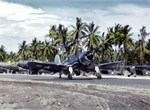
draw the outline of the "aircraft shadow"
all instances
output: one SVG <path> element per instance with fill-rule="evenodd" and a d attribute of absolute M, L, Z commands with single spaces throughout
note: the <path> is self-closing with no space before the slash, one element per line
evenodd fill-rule
<path fill-rule="evenodd" d="M 88 77 L 76 77 L 71 80 L 70 80 L 66 77 L 64 77 L 60 78 L 56 77 L 51 78 L 53 77 L 48 78 L 48 77 L 44 79 L 42 78 L 33 79 L 31 80 L 44 81 L 59 81 L 57 82 L 66 81 L 87 81 L 91 80 L 96 81 L 100 81 L 105 79 L 109 79 L 107 80 L 112 79 L 119 79 L 117 78 L 104 78 L 100 79 Z"/>
<path fill-rule="evenodd" d="M 31 80 L 44 81 L 69 81 L 82 80 L 99 80 L 95 78 L 74 78 L 71 80 L 70 80 L 66 78 L 60 78 L 62 79 L 58 78 L 54 78 L 44 79 L 40 78 L 42 79 L 39 78 L 37 79 L 33 79 Z"/>

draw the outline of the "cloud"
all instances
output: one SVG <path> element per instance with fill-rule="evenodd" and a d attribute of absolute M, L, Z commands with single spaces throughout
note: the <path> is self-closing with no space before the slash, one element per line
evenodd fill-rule
<path fill-rule="evenodd" d="M 120 5 L 114 8 L 113 7 L 111 8 L 110 9 L 105 17 L 105 21 L 107 21 L 107 24 L 118 23 L 125 25 L 128 24 L 132 27 L 133 27 L 133 30 L 131 30 L 135 33 L 139 33 L 139 30 L 142 26 L 143 25 L 147 27 L 147 31 L 148 29 L 150 32 L 150 26 L 149 28 L 150 24 L 149 20 L 150 18 L 150 8 L 139 7 L 134 5 Z"/>
<path fill-rule="evenodd" d="M 18 43 L 21 43 L 22 40 L 26 40 L 31 42 L 31 39 L 33 39 L 33 37 L 37 37 L 40 39 L 44 39 L 44 35 L 48 32 L 48 30 L 50 23 L 47 21 L 57 22 L 59 18 L 59 17 L 56 16 L 51 14 L 45 14 L 43 9 L 38 9 L 23 5 L 12 3 L 11 3 L 0 1 L 0 8 L 1 6 L 0 15 L 0 45 L 5 45 L 7 50 L 10 51 L 17 51 L 18 47 Z M 15 45 L 10 45 L 10 44 L 14 44 Z"/>
<path fill-rule="evenodd" d="M 143 25 L 147 27 L 147 31 L 150 31 L 150 21 L 149 23 L 150 15 L 150 8 L 138 7 L 138 6 L 127 4 L 129 5 L 127 5 L 122 4 L 115 7 L 110 7 L 106 10 L 100 9 L 93 9 L 89 10 L 85 9 L 66 8 L 62 9 L 56 8 L 58 9 L 54 9 L 56 15 L 59 15 L 66 19 L 71 20 L 69 21 L 71 24 L 75 24 L 75 19 L 77 16 L 82 18 L 83 21 L 89 22 L 93 21 L 96 23 L 94 24 L 100 25 L 100 28 L 101 32 L 106 31 L 108 27 L 111 27 L 118 23 L 122 24 L 123 25 L 129 24 L 133 29 L 132 30 L 135 34 L 139 33 L 139 30 L 142 26 Z M 51 10 L 47 10 L 51 13 L 53 13 L 53 9 L 49 9 Z M 61 14 L 60 12 L 61 10 Z"/>
<path fill-rule="evenodd" d="M 4 17 L 8 19 L 9 20 L 17 20 L 15 21 L 23 20 L 34 17 L 30 15 L 37 14 L 39 14 L 43 12 L 41 9 L 35 9 L 31 7 L 18 4 L 5 2 L 0 2 L 0 8 L 1 6 L 0 14 L 1 12 L 0 17 Z"/>
<path fill-rule="evenodd" d="M 26 40 L 29 44 L 33 38 L 36 37 L 40 40 L 45 40 L 44 35 L 48 34 L 49 26 L 54 24 L 58 25 L 60 23 L 65 24 L 63 25 L 68 26 L 72 24 L 75 25 L 76 17 L 81 17 L 83 21 L 88 22 L 94 21 L 95 23 L 96 24 L 100 26 L 100 31 L 102 32 L 106 32 L 108 27 L 111 27 L 118 23 L 122 24 L 123 25 L 129 24 L 134 29 L 132 30 L 135 34 L 135 35 L 134 39 L 138 39 L 137 35 L 139 32 L 139 30 L 142 26 L 143 25 L 147 27 L 147 31 L 150 32 L 150 21 L 149 23 L 150 15 L 150 8 L 139 7 L 134 5 L 129 4 L 123 5 L 125 4 L 121 4 L 116 6 L 115 7 L 111 6 L 106 9 L 105 10 L 100 8 L 98 9 L 93 8 L 89 9 L 81 8 L 71 8 L 67 7 L 61 8 L 51 8 L 51 7 L 43 9 L 38 8 L 34 8 L 30 6 L 14 3 L 4 2 L 0 1 L 0 8 L 1 6 L 0 15 L 0 45 L 2 44 L 6 46 L 7 51 L 15 51 L 15 53 L 18 49 L 18 43 L 20 43 L 24 40 Z"/>

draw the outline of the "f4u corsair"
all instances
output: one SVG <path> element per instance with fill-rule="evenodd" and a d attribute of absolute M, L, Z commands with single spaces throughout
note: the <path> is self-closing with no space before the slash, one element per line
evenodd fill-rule
<path fill-rule="evenodd" d="M 56 55 L 55 60 L 55 62 L 51 63 L 53 62 L 47 63 L 43 63 L 35 61 L 26 61 L 20 62 L 19 61 L 18 66 L 24 69 L 28 69 L 30 74 L 36 74 L 41 70 L 45 70 L 51 72 L 55 74 L 55 73 L 59 73 L 59 78 L 61 78 L 61 75 L 64 74 L 68 76 L 68 79 L 72 79 L 72 77 L 75 73 L 75 75 L 80 75 L 81 71 L 89 73 L 90 72 L 94 72 L 98 79 L 101 79 L 102 77 L 101 71 L 99 70 L 108 68 L 116 67 L 116 65 L 123 63 L 121 62 L 105 63 L 104 64 L 96 65 L 93 62 L 93 54 L 91 52 L 87 51 L 86 52 L 82 52 L 79 54 L 75 56 L 73 56 L 69 58 L 62 63 L 61 62 L 59 55 Z"/>

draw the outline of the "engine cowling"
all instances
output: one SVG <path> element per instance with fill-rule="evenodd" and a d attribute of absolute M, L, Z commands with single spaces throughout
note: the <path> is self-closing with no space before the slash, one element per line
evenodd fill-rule
<path fill-rule="evenodd" d="M 79 56 L 79 60 L 82 65 L 90 65 L 92 63 L 93 59 L 93 54 L 92 53 L 88 51 L 89 52 L 85 52 L 83 53 Z"/>

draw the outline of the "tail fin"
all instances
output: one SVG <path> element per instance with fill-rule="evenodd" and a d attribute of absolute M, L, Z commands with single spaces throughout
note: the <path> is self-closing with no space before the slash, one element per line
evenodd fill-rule
<path fill-rule="evenodd" d="M 55 64 L 62 64 L 61 61 L 60 56 L 58 54 L 56 55 L 54 60 Z"/>

